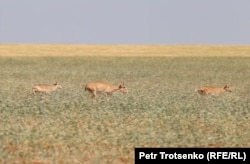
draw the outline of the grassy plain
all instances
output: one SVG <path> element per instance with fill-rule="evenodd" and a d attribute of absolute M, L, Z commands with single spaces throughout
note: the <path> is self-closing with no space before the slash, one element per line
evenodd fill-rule
<path fill-rule="evenodd" d="M 100 44 L 102 45 L 96 44 L 0 44 L 0 56 L 62 56 L 122 56 L 130 57 L 135 56 L 167 56 L 180 57 L 187 56 L 185 57 L 196 56 L 203 56 L 207 57 L 212 56 L 242 56 L 246 56 L 250 57 L 250 45 L 177 45 L 171 45 L 151 44 L 139 45 L 111 44 Z"/>
<path fill-rule="evenodd" d="M 77 45 L 57 45 L 53 49 L 52 45 L 32 47 L 31 45 L 0 45 L 0 74 L 1 78 L 0 83 L 0 163 L 50 163 L 92 163 L 96 164 L 115 163 L 133 163 L 134 154 L 134 147 L 250 147 L 250 59 L 248 46 L 182 46 L 165 46 L 161 45 L 150 47 L 145 46 L 144 51 L 141 46 L 123 46 L 124 52 L 119 47 L 97 46 L 92 45 L 84 51 L 83 46 Z M 104 96 L 98 96 L 99 102 L 95 103 L 91 101 L 90 94 L 84 91 L 84 85 L 88 82 L 94 80 L 104 80 L 117 85 L 123 77 L 130 92 L 125 96 L 117 91 L 108 102 Z M 219 86 L 230 85 L 233 89 L 233 93 L 226 93 L 219 96 L 199 96 L 195 90 L 200 86 L 206 84 Z M 52 83 L 56 81 L 62 84 L 63 88 L 48 95 L 39 94 L 35 96 L 31 94 L 31 88 L 34 83 Z M 30 47 L 19 52 L 14 46 Z"/>

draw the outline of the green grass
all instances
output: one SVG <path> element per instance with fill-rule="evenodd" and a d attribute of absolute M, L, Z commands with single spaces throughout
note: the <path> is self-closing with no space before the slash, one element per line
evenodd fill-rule
<path fill-rule="evenodd" d="M 0 163 L 30 163 L 34 162 L 51 163 L 133 163 L 134 153 L 134 147 L 250 147 L 250 57 L 130 57 L 5 57 L 1 57 L 0 84 Z M 101 95 L 97 97 L 99 102 L 92 102 L 90 93 L 84 91 L 84 85 L 90 81 L 100 80 L 107 81 L 113 84 L 118 84 L 123 78 L 130 93 L 125 95 L 118 92 L 113 94 L 110 100 L 106 102 L 106 97 Z M 195 90 L 202 85 L 212 85 L 223 86 L 229 84 L 233 88 L 233 93 L 226 93 L 219 96 L 199 96 Z M 63 88 L 48 95 L 32 95 L 31 88 L 34 83 L 47 83 L 51 84 L 56 81 L 62 84 Z"/>

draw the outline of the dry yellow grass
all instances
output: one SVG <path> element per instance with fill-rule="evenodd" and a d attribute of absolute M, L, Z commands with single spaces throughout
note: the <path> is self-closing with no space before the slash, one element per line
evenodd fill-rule
<path fill-rule="evenodd" d="M 250 56 L 250 45 L 188 45 L 172 45 L 150 44 L 141 45 L 133 44 L 129 45 L 121 44 L 0 44 L 0 56 L 182 56 L 207 56 L 205 57 L 214 56 Z"/>

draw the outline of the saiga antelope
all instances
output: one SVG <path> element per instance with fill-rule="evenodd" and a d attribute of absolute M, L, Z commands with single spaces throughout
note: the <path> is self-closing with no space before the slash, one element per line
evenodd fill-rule
<path fill-rule="evenodd" d="M 60 89 L 63 87 L 58 83 L 57 82 L 52 85 L 44 84 L 34 84 L 32 88 L 33 94 L 37 94 L 35 93 L 39 92 L 43 93 L 48 94 L 53 91 L 54 91 L 58 88 Z"/>
<path fill-rule="evenodd" d="M 91 82 L 87 83 L 85 87 L 85 91 L 89 91 L 92 95 L 92 99 L 96 100 L 96 97 L 97 93 L 102 93 L 106 95 L 107 96 L 111 96 L 114 91 L 120 91 L 125 94 L 128 93 L 127 87 L 126 89 L 123 79 L 119 85 L 113 85 L 109 83 L 105 82 Z"/>
<path fill-rule="evenodd" d="M 218 95 L 224 92 L 232 92 L 232 90 L 230 86 L 226 85 L 224 87 L 220 87 L 208 86 L 203 86 L 198 89 L 198 93 L 202 95 L 206 95 L 209 94 L 214 95 Z"/>

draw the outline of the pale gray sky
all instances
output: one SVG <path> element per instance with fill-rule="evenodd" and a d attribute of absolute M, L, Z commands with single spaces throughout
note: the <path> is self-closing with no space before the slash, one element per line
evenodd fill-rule
<path fill-rule="evenodd" d="M 0 0 L 0 43 L 63 43 L 104 44 L 250 44 L 250 0 Z"/>

